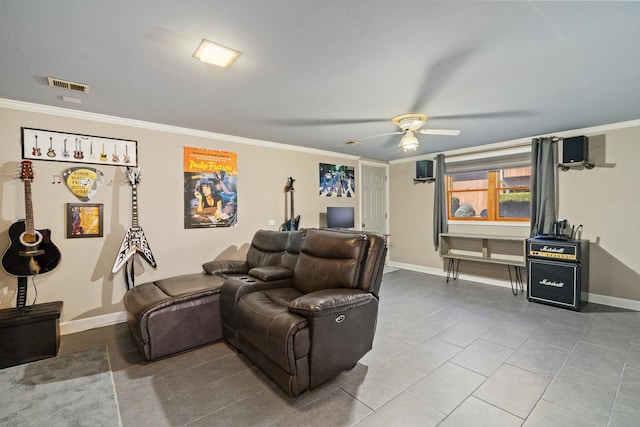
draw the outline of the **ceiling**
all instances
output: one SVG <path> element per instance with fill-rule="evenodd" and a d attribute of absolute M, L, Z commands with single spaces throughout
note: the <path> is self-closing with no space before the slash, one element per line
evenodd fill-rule
<path fill-rule="evenodd" d="M 235 1 L 115 0 L 95 2 L 63 0 L 49 1 L 20 0 L 0 2 L 0 98 L 16 100 L 349 154 L 377 160 L 389 160 L 636 119 L 640 119 L 640 2 L 467 2 L 410 0 L 239 0 Z M 431 116 L 424 127 L 462 130 L 459 136 L 419 135 L 419 151 L 406 153 L 397 147 L 400 135 L 367 138 L 399 130 L 389 121 L 395 115 L 417 111 Z M 232 68 L 223 69 L 199 62 L 191 56 L 203 37 L 243 52 Z M 47 76 L 90 85 L 88 95 L 47 86 Z M 81 105 L 62 101 L 63 95 L 81 99 Z M 345 145 L 351 139 L 362 144 Z"/>

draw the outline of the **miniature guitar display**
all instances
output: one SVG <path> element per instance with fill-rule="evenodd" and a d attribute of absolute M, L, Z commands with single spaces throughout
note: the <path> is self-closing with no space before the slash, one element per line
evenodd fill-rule
<path fill-rule="evenodd" d="M 76 150 L 75 148 L 73 157 L 76 159 L 83 159 L 84 157 L 84 153 L 83 153 L 80 140 L 76 138 Z"/>
<path fill-rule="evenodd" d="M 108 157 L 104 151 L 104 142 L 102 145 L 102 150 L 99 156 L 99 160 L 103 162 L 106 162 L 108 159 Z"/>
<path fill-rule="evenodd" d="M 61 256 L 60 251 L 50 239 L 50 229 L 36 230 L 34 226 L 31 185 L 34 176 L 31 161 L 26 160 L 21 163 L 20 176 L 24 183 L 26 219 L 13 222 L 8 231 L 11 244 L 2 257 L 2 267 L 8 273 L 15 276 L 30 276 L 45 273 L 55 268 L 59 263 Z"/>
<path fill-rule="evenodd" d="M 33 148 L 32 149 L 32 155 L 35 156 L 41 156 L 42 154 L 41 150 L 38 146 L 37 134 L 35 137 L 35 144 Z"/>
<path fill-rule="evenodd" d="M 294 190 L 293 185 L 295 180 L 290 176 L 285 187 L 285 221 L 281 227 L 282 231 L 289 231 L 298 230 L 299 225 L 300 221 L 300 215 L 295 216 L 294 211 Z M 291 195 L 290 196 L 290 204 L 291 216 L 287 219 L 287 206 L 286 202 L 287 194 Z"/>
<path fill-rule="evenodd" d="M 69 151 L 67 149 L 67 140 L 65 137 L 64 142 L 64 147 L 63 152 L 62 154 L 64 158 L 69 158 L 70 156 Z"/>
<path fill-rule="evenodd" d="M 52 158 L 57 156 L 56 155 L 54 148 L 53 150 L 52 141 L 52 137 L 50 137 L 50 146 L 47 152 L 47 156 Z"/>
<path fill-rule="evenodd" d="M 127 231 L 124 238 L 114 264 L 112 271 L 114 274 L 123 267 L 131 257 L 137 253 L 150 265 L 155 268 L 157 265 L 148 242 L 142 229 L 138 224 L 137 193 L 137 185 L 140 180 L 140 169 L 127 167 L 127 175 L 132 187 L 132 225 Z M 129 288 L 132 288 L 132 275 L 126 274 Z"/>

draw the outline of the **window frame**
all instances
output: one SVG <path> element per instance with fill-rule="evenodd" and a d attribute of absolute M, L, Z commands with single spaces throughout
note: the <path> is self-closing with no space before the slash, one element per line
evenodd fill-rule
<path fill-rule="evenodd" d="M 525 166 L 515 166 L 510 167 L 496 168 L 485 170 L 480 170 L 477 172 L 487 172 L 487 189 L 453 190 L 453 175 L 463 173 L 461 172 L 445 173 L 447 205 L 447 215 L 448 221 L 482 222 L 497 222 L 520 223 L 526 223 L 530 222 L 530 215 L 526 217 L 499 217 L 499 198 L 500 193 L 506 190 L 511 190 L 518 191 L 527 190 L 531 191 L 530 184 L 526 186 L 515 186 L 501 187 L 501 179 L 502 170 Z M 451 205 L 453 194 L 464 192 L 486 192 L 487 198 L 487 216 L 483 218 L 479 216 L 467 217 L 459 217 L 453 216 L 454 212 L 451 212 Z"/>

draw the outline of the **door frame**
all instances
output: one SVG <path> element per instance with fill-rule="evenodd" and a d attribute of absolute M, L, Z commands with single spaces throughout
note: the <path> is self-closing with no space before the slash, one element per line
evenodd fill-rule
<path fill-rule="evenodd" d="M 357 180 L 358 186 L 361 190 L 361 196 L 359 199 L 359 207 L 358 230 L 362 230 L 363 214 L 363 203 L 365 192 L 363 187 L 362 172 L 362 168 L 365 164 L 367 166 L 383 168 L 385 173 L 385 184 L 384 188 L 385 196 L 385 205 L 384 207 L 386 215 L 384 226 L 384 233 L 389 234 L 390 215 L 389 190 L 389 164 L 379 162 L 364 160 L 359 160 L 358 165 L 358 175 Z"/>

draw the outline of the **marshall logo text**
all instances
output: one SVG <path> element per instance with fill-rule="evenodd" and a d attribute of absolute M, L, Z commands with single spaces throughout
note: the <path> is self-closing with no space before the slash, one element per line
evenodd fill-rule
<path fill-rule="evenodd" d="M 539 284 L 547 286 L 557 287 L 560 288 L 564 287 L 565 283 L 563 282 L 558 282 L 550 280 L 546 278 L 540 281 Z"/>

